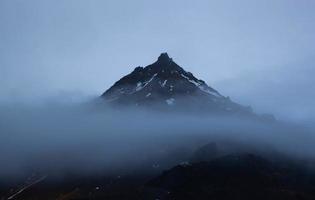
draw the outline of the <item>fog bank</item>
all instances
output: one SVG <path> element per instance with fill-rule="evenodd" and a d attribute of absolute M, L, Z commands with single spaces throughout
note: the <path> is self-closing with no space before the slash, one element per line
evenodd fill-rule
<path fill-rule="evenodd" d="M 108 173 L 121 170 L 130 171 L 145 168 L 162 170 L 185 161 L 197 148 L 210 142 L 231 142 L 240 145 L 239 149 L 252 150 L 262 152 L 266 150 L 277 152 L 296 157 L 314 159 L 314 146 L 315 138 L 311 130 L 301 126 L 276 123 L 267 124 L 241 119 L 224 118 L 216 116 L 200 116 L 156 113 L 133 109 L 120 111 L 114 110 L 107 107 L 85 103 L 68 104 L 64 103 L 50 103 L 38 105 L 2 104 L 0 108 L 0 125 L 1 129 L 0 142 L 0 175 L 4 180 L 14 177 L 21 176 L 32 171 L 39 171 L 43 173 L 59 174 L 74 173 Z"/>

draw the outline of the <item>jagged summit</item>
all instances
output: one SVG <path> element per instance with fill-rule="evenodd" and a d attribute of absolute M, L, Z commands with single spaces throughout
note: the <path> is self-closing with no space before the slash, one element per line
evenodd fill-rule
<path fill-rule="evenodd" d="M 167 53 L 163 53 L 158 57 L 157 61 L 150 65 L 145 68 L 141 67 L 138 67 L 135 69 L 136 71 L 143 70 L 142 72 L 147 71 L 149 71 L 148 75 L 150 75 L 150 73 L 157 73 L 159 77 L 163 76 L 164 74 L 165 78 L 167 76 L 173 76 L 176 72 L 181 73 L 185 73 L 185 70 L 183 69 L 173 61 L 173 59 L 169 57 Z"/>
<path fill-rule="evenodd" d="M 170 58 L 166 52 L 165 53 L 161 53 L 161 54 L 158 58 L 157 62 L 163 63 L 167 63 L 172 61 L 172 59 Z"/>
<path fill-rule="evenodd" d="M 137 67 L 129 74 L 125 76 L 118 81 L 101 96 L 103 98 L 108 102 L 118 105 L 135 105 L 139 106 L 143 105 L 148 106 L 155 105 L 164 106 L 168 108 L 186 109 L 188 110 L 195 109 L 205 111 L 241 112 L 245 111 L 249 113 L 248 109 L 233 102 L 227 97 L 225 97 L 217 91 L 209 86 L 202 80 L 198 79 L 191 73 L 186 71 L 173 61 L 173 59 L 169 57 L 167 53 L 162 53 L 154 63 L 145 67 Z"/>

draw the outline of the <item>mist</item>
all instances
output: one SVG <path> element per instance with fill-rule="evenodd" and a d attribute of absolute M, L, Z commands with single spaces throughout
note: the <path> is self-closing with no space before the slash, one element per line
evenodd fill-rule
<path fill-rule="evenodd" d="M 186 199 L 202 199 L 202 194 L 209 199 L 208 195 L 230 195 L 235 198 L 242 193 L 247 198 L 250 190 L 255 196 L 248 199 L 258 199 L 252 183 L 257 183 L 256 190 L 263 194 L 261 199 L 271 199 L 264 194 L 284 195 L 284 199 L 307 198 L 314 196 L 315 170 L 315 81 L 314 77 L 315 69 L 315 1 L 305 0 L 265 0 L 261 1 L 243 0 L 161 0 L 157 1 L 143 0 L 126 1 L 122 0 L 70 0 L 64 1 L 44 0 L 0 0 L 0 199 L 71 199 L 104 199 Z M 124 91 L 125 81 L 111 93 L 128 100 L 136 91 L 140 96 L 132 99 L 150 100 L 143 108 L 138 102 L 130 102 L 130 107 L 111 107 L 102 95 L 116 82 L 139 66 L 144 67 L 154 63 L 160 54 L 166 52 L 167 57 L 166 63 L 175 61 L 186 73 L 173 75 L 173 68 L 168 77 L 149 74 L 141 80 L 127 80 L 131 83 Z M 212 166 L 239 157 L 240 172 L 232 163 L 224 170 L 215 171 L 219 181 L 213 179 Z M 152 179 L 161 180 L 165 171 L 171 171 L 175 168 L 175 176 L 153 190 L 148 184 Z M 194 183 L 190 178 L 186 187 L 182 187 L 186 174 L 177 166 L 188 166 L 199 171 L 191 170 L 189 176 L 196 178 Z M 186 99 L 184 108 L 177 103 L 182 94 L 193 95 L 195 90 L 203 93 L 190 102 L 190 97 Z M 206 154 L 202 160 L 195 159 L 196 152 L 210 144 L 210 156 Z M 210 107 L 232 115 L 218 115 L 213 111 L 202 113 L 205 101 Z M 170 80 L 186 85 L 177 95 Z M 180 187 L 173 190 L 163 187 L 178 181 Z M 155 101 L 156 107 L 151 104 L 151 99 L 156 100 L 155 94 L 168 94 Z M 256 176 L 252 177 L 251 164 L 258 168 Z M 197 101 L 206 94 L 210 98 L 204 101 Z M 188 109 L 193 103 L 199 110 Z M 153 198 L 147 198 L 145 193 L 150 193 Z M 205 91 L 203 80 L 209 86 Z M 177 190 L 180 198 L 173 197 Z M 214 143 L 216 153 L 211 152 Z M 183 74 L 193 75 L 191 79 Z M 167 106 L 165 110 L 157 105 Z M 243 180 L 244 175 L 251 177 Z M 261 187 L 265 179 L 267 184 Z M 221 199 L 214 196 L 210 199 Z"/>
<path fill-rule="evenodd" d="M 315 83 L 313 78 L 309 75 L 315 71 L 315 63 L 314 58 L 310 57 L 273 68 L 267 68 L 259 70 L 249 70 L 247 73 L 240 76 L 229 79 L 222 80 L 215 83 L 218 89 L 226 94 L 230 94 L 231 98 L 238 102 L 242 102 L 243 104 L 250 105 L 254 108 L 256 112 L 263 113 L 261 112 L 273 113 L 277 118 L 293 122 L 306 123 L 310 125 L 314 122 L 315 105 L 314 104 L 315 93 L 312 87 Z"/>
<path fill-rule="evenodd" d="M 1 104 L 0 125 L 1 129 L 0 148 L 0 162 L 2 163 L 0 173 L 3 182 L 24 177 L 35 171 L 55 177 L 61 177 L 69 173 L 84 175 L 131 173 L 137 171 L 159 172 L 182 162 L 188 162 L 193 152 L 202 146 L 211 142 L 215 142 L 221 145 L 226 153 L 253 152 L 270 156 L 280 154 L 293 158 L 314 160 L 314 136 L 309 128 L 303 126 L 283 123 L 268 123 L 239 118 L 232 118 L 213 116 L 204 116 L 169 113 L 164 113 L 142 110 L 138 108 L 123 110 L 116 110 L 106 106 L 91 104 L 93 98 L 87 102 L 81 103 L 49 102 L 41 104 L 24 105 L 18 104 Z"/>

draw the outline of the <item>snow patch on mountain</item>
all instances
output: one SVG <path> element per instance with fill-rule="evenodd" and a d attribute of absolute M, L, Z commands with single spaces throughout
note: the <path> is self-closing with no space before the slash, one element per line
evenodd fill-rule
<path fill-rule="evenodd" d="M 138 81 L 137 85 L 135 89 L 135 92 L 137 92 L 141 90 L 147 86 L 157 75 L 157 73 L 155 74 L 151 77 L 152 78 L 147 81 L 143 83 L 139 82 Z"/>
<path fill-rule="evenodd" d="M 197 86 L 198 87 L 202 84 L 199 82 L 195 82 L 197 81 L 192 80 L 188 77 L 183 74 L 181 74 L 182 77 L 186 79 L 190 82 Z"/>
<path fill-rule="evenodd" d="M 170 98 L 166 100 L 166 103 L 169 105 L 174 105 L 175 101 L 175 99 L 174 98 Z"/>
<path fill-rule="evenodd" d="M 167 82 L 167 80 L 163 80 L 165 81 L 161 84 L 162 87 L 166 87 L 165 86 Z"/>
<path fill-rule="evenodd" d="M 200 85 L 199 88 L 201 90 L 206 93 L 210 94 L 219 98 L 220 98 L 224 97 L 216 92 L 211 91 L 208 87 L 209 86 L 204 85 Z"/>

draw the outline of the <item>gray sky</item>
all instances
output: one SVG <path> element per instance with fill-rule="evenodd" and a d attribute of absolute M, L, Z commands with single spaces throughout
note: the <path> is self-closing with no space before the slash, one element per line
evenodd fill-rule
<path fill-rule="evenodd" d="M 309 0 L 220 0 L 216 1 L 206 0 L 153 0 L 66 0 L 62 1 L 50 0 L 0 0 L 0 83 L 1 99 L 10 100 L 32 100 L 66 95 L 99 95 L 121 77 L 140 65 L 144 66 L 155 61 L 159 54 L 166 51 L 180 65 L 208 83 L 225 95 L 237 100 L 241 103 L 253 105 L 257 110 L 272 111 L 274 107 L 281 107 L 279 112 L 284 116 L 289 113 L 288 108 L 299 109 L 302 103 L 306 111 L 314 105 L 312 101 L 315 95 L 312 89 L 315 82 L 312 77 L 315 71 L 314 61 L 315 43 L 315 1 Z M 310 113 L 299 113 L 305 117 Z"/>

